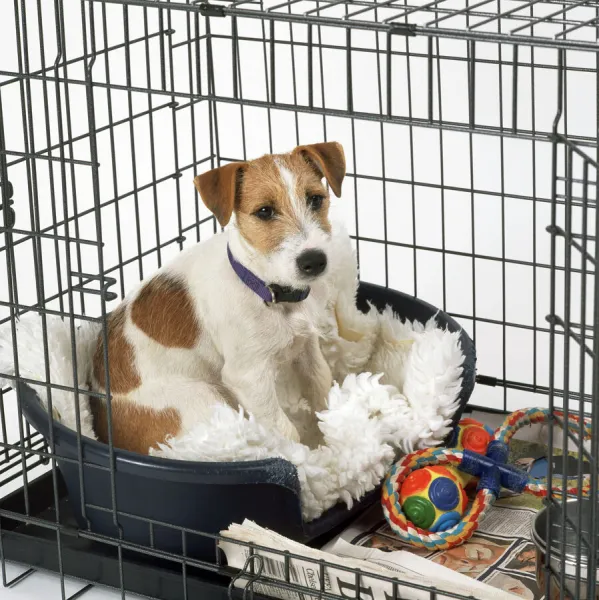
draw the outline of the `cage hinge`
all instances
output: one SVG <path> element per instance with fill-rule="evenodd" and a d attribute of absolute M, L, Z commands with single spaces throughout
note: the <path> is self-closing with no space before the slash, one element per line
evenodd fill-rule
<path fill-rule="evenodd" d="M 416 36 L 416 24 L 396 24 L 392 23 L 389 33 L 399 35 L 408 36 L 412 36 L 410 37 Z"/>
<path fill-rule="evenodd" d="M 0 218 L 0 226 L 4 226 L 5 228 L 10 229 L 14 227 L 16 220 L 16 215 L 12 206 L 14 202 L 12 199 L 14 193 L 14 189 L 10 181 L 6 181 L 4 182 L 0 180 L 0 212 L 4 212 L 3 218 Z"/>
<path fill-rule="evenodd" d="M 199 10 L 202 15 L 207 16 L 224 17 L 225 13 L 224 6 L 217 5 L 211 4 L 207 2 L 199 3 Z"/>

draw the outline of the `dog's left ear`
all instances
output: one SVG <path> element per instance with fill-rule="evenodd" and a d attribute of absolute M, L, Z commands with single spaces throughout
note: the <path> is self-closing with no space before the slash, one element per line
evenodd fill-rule
<path fill-rule="evenodd" d="M 341 189 L 346 170 L 345 157 L 342 145 L 336 142 L 327 142 L 301 146 L 299 146 L 292 152 L 301 154 L 304 159 L 309 163 L 314 166 L 321 176 L 325 177 L 334 193 L 336 197 L 341 197 Z"/>
<path fill-rule="evenodd" d="M 236 162 L 217 168 L 213 169 L 194 178 L 194 184 L 204 203 L 211 212 L 215 215 L 221 226 L 226 226 L 230 220 L 238 198 L 240 185 L 244 170 L 247 166 L 247 163 Z"/>

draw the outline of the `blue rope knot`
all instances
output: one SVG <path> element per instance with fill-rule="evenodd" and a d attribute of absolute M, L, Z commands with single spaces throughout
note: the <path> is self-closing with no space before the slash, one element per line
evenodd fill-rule
<path fill-rule="evenodd" d="M 459 469 L 469 474 L 479 478 L 477 490 L 488 489 L 497 498 L 502 487 L 518 493 L 523 492 L 529 480 L 526 473 L 507 463 L 509 452 L 508 446 L 500 440 L 494 440 L 489 443 L 486 454 L 482 455 L 464 448 L 463 457 Z"/>

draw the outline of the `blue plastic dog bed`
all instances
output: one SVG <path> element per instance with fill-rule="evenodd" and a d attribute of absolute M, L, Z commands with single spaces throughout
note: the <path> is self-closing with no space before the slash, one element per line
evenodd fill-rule
<path fill-rule="evenodd" d="M 216 561 L 217 552 L 213 536 L 233 523 L 248 518 L 293 539 L 306 543 L 331 535 L 379 497 L 378 489 L 367 495 L 349 511 L 344 504 L 338 504 L 315 521 L 303 522 L 300 501 L 300 486 L 295 467 L 285 460 L 276 458 L 249 462 L 223 463 L 203 463 L 173 460 L 141 455 L 114 448 L 115 469 L 114 484 L 118 522 L 125 541 L 209 561 Z M 81 487 L 76 433 L 54 420 L 54 437 L 58 466 L 67 486 L 69 502 L 81 529 L 89 529 L 96 533 L 118 538 L 119 530 L 114 521 L 108 445 L 85 437 L 80 438 L 83 460 Z M 358 308 L 366 310 L 368 300 L 381 310 L 387 305 L 404 318 L 425 322 L 435 315 L 440 326 L 453 331 L 461 331 L 461 347 L 465 356 L 459 409 L 453 418 L 454 424 L 458 422 L 474 387 L 476 358 L 473 342 L 453 319 L 429 304 L 400 292 L 363 282 L 359 287 Z M 28 422 L 49 440 L 49 422 L 47 413 L 33 389 L 23 384 L 20 389 L 23 411 Z"/>

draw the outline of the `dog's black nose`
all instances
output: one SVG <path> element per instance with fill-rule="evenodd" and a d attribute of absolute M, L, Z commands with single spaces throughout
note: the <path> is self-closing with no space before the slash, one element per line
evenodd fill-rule
<path fill-rule="evenodd" d="M 298 256 L 297 261 L 297 266 L 301 274 L 310 277 L 315 277 L 323 273 L 327 265 L 327 257 L 324 252 L 317 250 L 307 250 Z"/>

